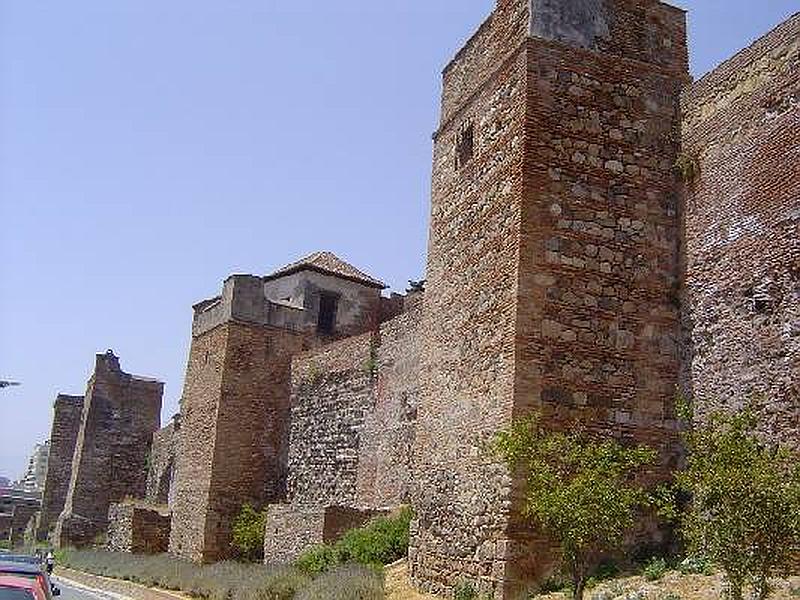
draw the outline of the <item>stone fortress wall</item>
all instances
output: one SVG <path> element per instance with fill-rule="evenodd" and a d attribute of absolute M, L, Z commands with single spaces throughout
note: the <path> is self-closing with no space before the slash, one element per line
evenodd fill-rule
<path fill-rule="evenodd" d="M 662 458 L 651 477 L 664 478 L 675 466 L 679 451 L 674 403 L 679 386 L 694 398 L 699 415 L 721 406 L 734 409 L 756 392 L 770 401 L 759 416 L 762 430 L 772 438 L 800 446 L 799 396 L 800 159 L 800 14 L 791 19 L 695 84 L 689 81 L 684 12 L 654 0 L 498 0 L 496 9 L 444 70 L 440 126 L 434 136 L 431 218 L 426 284 L 383 298 L 384 284 L 327 252 L 315 253 L 267 276 L 231 275 L 218 296 L 196 304 L 179 420 L 158 431 L 154 387 L 137 406 L 142 418 L 109 421 L 98 400 L 122 376 L 116 361 L 100 354 L 76 431 L 64 407 L 54 421 L 66 442 L 75 437 L 72 464 L 53 471 L 49 514 L 64 504 L 55 537 L 83 544 L 107 522 L 110 549 L 170 552 L 199 562 L 231 557 L 231 522 L 245 503 L 268 508 L 264 550 L 266 562 L 290 561 L 312 544 L 335 541 L 347 530 L 408 503 L 414 510 L 408 559 L 413 582 L 421 589 L 446 595 L 467 579 L 497 599 L 509 598 L 548 571 L 553 555 L 548 545 L 526 526 L 519 512 L 523 484 L 484 451 L 485 442 L 516 419 L 537 410 L 554 429 L 578 423 L 619 440 L 656 446 Z M 125 488 L 134 501 L 86 494 L 105 482 L 101 464 L 109 456 L 125 455 Z M 112 451 L 111 430 L 124 440 L 139 439 L 138 453 Z M 637 539 L 658 544 L 660 533 L 643 521 Z M 68 471 L 69 492 L 59 492 Z"/>
<path fill-rule="evenodd" d="M 686 186 L 684 223 L 685 255 L 684 309 L 687 333 L 686 359 L 687 387 L 701 413 L 720 408 L 737 410 L 754 398 L 763 398 L 768 404 L 759 416 L 760 427 L 767 436 L 800 446 L 800 238 L 800 14 L 796 15 L 687 89 L 683 97 L 683 155 L 695 171 Z"/>
<path fill-rule="evenodd" d="M 332 540 L 346 529 L 339 524 L 359 525 L 375 515 L 409 503 L 413 478 L 411 460 L 418 400 L 420 323 L 422 292 L 415 292 L 406 299 L 403 313 L 383 323 L 375 331 L 348 338 L 299 355 L 292 362 L 290 429 L 287 492 L 286 503 L 268 506 L 264 559 L 270 563 L 294 558 L 311 543 Z"/>

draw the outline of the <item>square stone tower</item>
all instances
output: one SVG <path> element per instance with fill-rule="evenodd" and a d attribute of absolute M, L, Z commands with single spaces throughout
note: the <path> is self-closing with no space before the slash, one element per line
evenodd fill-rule
<path fill-rule="evenodd" d="M 447 594 L 461 581 L 469 581 L 498 598 L 509 598 L 548 568 L 550 551 L 519 517 L 522 484 L 486 454 L 485 443 L 514 420 L 536 409 L 553 428 L 567 428 L 576 422 L 626 441 L 644 442 L 661 449 L 665 467 L 673 454 L 676 426 L 672 412 L 678 373 L 678 183 L 673 167 L 678 155 L 679 95 L 688 78 L 684 12 L 654 0 L 499 0 L 496 9 L 444 70 L 440 129 L 434 135 L 432 205 L 427 288 L 423 317 L 422 388 L 415 453 L 418 481 L 409 557 L 413 580 L 424 590 Z"/>
<path fill-rule="evenodd" d="M 329 253 L 320 251 L 267 276 L 233 275 L 225 281 L 221 295 L 195 305 L 192 338 L 181 406 L 181 423 L 176 460 L 176 480 L 169 551 L 195 561 L 214 562 L 231 556 L 231 523 L 245 502 L 257 507 L 285 499 L 289 428 L 291 361 L 293 355 L 340 338 L 372 330 L 378 325 L 383 284 Z"/>

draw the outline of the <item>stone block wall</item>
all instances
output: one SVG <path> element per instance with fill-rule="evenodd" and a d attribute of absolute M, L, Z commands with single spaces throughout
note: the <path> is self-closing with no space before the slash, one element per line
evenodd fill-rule
<path fill-rule="evenodd" d="M 413 478 L 411 451 L 415 431 L 419 380 L 419 331 L 421 304 L 417 296 L 406 303 L 404 313 L 382 324 L 377 331 L 345 339 L 299 355 L 292 361 L 291 426 L 289 449 L 288 504 L 269 506 L 264 555 L 267 562 L 279 562 L 295 557 L 309 545 L 336 539 L 348 529 L 358 526 L 381 509 L 395 507 L 408 502 Z"/>
<path fill-rule="evenodd" d="M 141 554 L 157 554 L 166 552 L 168 548 L 170 527 L 171 520 L 169 511 L 145 504 L 133 502 L 124 502 L 116 504 L 112 504 L 109 510 L 106 549 L 112 552 L 123 552 Z"/>
<path fill-rule="evenodd" d="M 265 536 L 264 556 L 266 564 L 287 564 L 295 560 L 306 550 L 315 545 L 336 543 L 347 531 L 363 526 L 375 517 L 388 514 L 388 511 L 347 507 L 327 506 L 306 506 L 282 504 L 268 506 Z"/>
<path fill-rule="evenodd" d="M 291 424 L 289 459 L 288 498 L 291 503 L 342 506 L 394 507 L 408 502 L 412 478 L 411 447 L 415 433 L 419 380 L 419 325 L 421 317 L 420 303 L 410 303 L 406 312 L 382 324 L 376 332 L 349 338 L 297 356 L 292 365 Z"/>
<path fill-rule="evenodd" d="M 175 457 L 177 442 L 177 438 L 180 428 L 180 415 L 175 415 L 171 423 L 154 433 L 148 460 L 148 472 L 145 499 L 153 504 L 169 505 L 174 497 L 174 488 L 176 480 L 175 473 Z"/>
<path fill-rule="evenodd" d="M 483 443 L 514 419 L 538 409 L 552 427 L 566 427 L 576 420 L 614 436 L 655 445 L 663 450 L 663 467 L 668 467 L 675 440 L 673 403 L 678 374 L 678 243 L 677 184 L 672 167 L 677 156 L 678 100 L 681 86 L 688 81 L 684 13 L 657 2 L 536 2 L 529 22 L 528 1 L 500 1 L 494 14 L 445 72 L 442 124 L 435 137 L 431 227 L 421 372 L 425 374 L 417 427 L 415 458 L 419 475 L 410 556 L 412 577 L 424 590 L 447 594 L 465 578 L 499 598 L 512 597 L 550 563 L 549 549 L 528 531 L 518 513 L 523 482 L 513 480 L 482 451 Z M 573 8 L 583 15 L 590 35 L 576 35 Z M 541 9 L 549 12 L 543 26 Z"/>
<path fill-rule="evenodd" d="M 59 516 L 63 510 L 71 478 L 72 461 L 82 418 L 84 396 L 74 396 L 59 394 L 54 403 L 54 413 L 50 437 L 50 448 L 41 511 L 36 534 L 39 541 L 47 540 Z"/>
<path fill-rule="evenodd" d="M 800 14 L 796 15 L 687 89 L 683 99 L 683 156 L 694 169 L 685 186 L 685 320 L 687 328 L 686 386 L 700 418 L 712 410 L 737 410 L 753 399 L 760 402 L 759 427 L 771 439 L 800 447 L 800 197 Z"/>
<path fill-rule="evenodd" d="M 0 515 L 0 541 L 10 541 L 12 525 L 13 515 L 14 514 L 2 513 Z"/>
<path fill-rule="evenodd" d="M 118 358 L 110 351 L 97 355 L 94 373 L 88 384 L 71 472 L 71 477 L 64 508 L 58 520 L 54 535 L 54 543 L 59 546 L 82 546 L 90 544 L 97 536 L 106 532 L 109 506 L 128 497 L 139 498 L 144 497 L 147 477 L 147 458 L 153 434 L 159 427 L 163 387 L 163 383 L 130 375 L 121 370 Z"/>
<path fill-rule="evenodd" d="M 11 527 L 10 538 L 12 547 L 16 547 L 20 546 L 24 543 L 26 530 L 30 521 L 34 518 L 40 507 L 39 503 L 32 503 L 20 502 L 14 505 L 11 521 Z"/>
<path fill-rule="evenodd" d="M 352 506 L 357 503 L 356 491 L 360 438 L 366 414 L 374 404 L 373 385 L 376 339 L 374 334 L 367 333 L 328 345 L 321 349 L 300 355 L 292 362 L 291 406 L 291 428 L 289 448 L 288 501 L 299 504 Z"/>
<path fill-rule="evenodd" d="M 366 412 L 360 435 L 358 466 L 356 481 L 356 506 L 395 507 L 409 503 L 414 471 L 412 458 L 419 398 L 420 372 L 419 360 L 422 334 L 419 327 L 421 319 L 421 297 L 407 299 L 404 313 L 386 322 L 380 327 L 372 357 L 373 379 L 373 406 Z"/>
<path fill-rule="evenodd" d="M 245 502 L 258 506 L 282 500 L 285 495 L 289 405 L 290 357 L 309 346 L 311 338 L 307 335 L 263 325 L 236 321 L 229 321 L 193 337 L 181 406 L 181 427 L 178 439 L 179 447 L 176 465 L 178 476 L 175 492 L 170 551 L 195 561 L 213 562 L 230 555 L 231 522 Z"/>

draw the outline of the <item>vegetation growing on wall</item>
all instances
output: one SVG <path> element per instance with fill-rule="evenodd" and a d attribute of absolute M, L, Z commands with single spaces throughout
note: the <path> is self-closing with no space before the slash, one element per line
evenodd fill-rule
<path fill-rule="evenodd" d="M 410 509 L 404 508 L 393 516 L 376 518 L 363 527 L 351 530 L 340 540 L 334 544 L 326 544 L 314 546 L 301 555 L 295 563 L 302 572 L 313 575 L 328 571 L 340 564 L 359 564 L 365 566 L 379 568 L 405 557 L 408 551 L 409 529 L 412 513 Z"/>
<path fill-rule="evenodd" d="M 266 507 L 259 511 L 250 504 L 245 503 L 235 518 L 232 527 L 232 545 L 236 552 L 238 558 L 251 561 L 260 561 L 263 557 L 264 538 L 267 513 Z"/>

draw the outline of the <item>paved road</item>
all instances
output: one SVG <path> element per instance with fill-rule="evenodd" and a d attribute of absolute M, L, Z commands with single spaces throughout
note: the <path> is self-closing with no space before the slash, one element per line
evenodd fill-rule
<path fill-rule="evenodd" d="M 52 579 L 53 583 L 61 590 L 61 595 L 53 600 L 128 600 L 126 597 L 115 593 L 98 590 L 74 583 L 66 581 L 60 577 L 54 576 Z"/>

